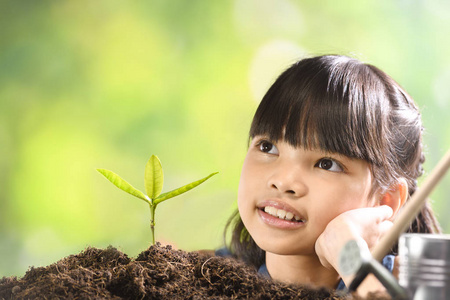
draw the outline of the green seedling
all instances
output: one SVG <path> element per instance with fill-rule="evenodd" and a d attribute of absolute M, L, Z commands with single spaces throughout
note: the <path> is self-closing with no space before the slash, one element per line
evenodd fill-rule
<path fill-rule="evenodd" d="M 196 187 L 219 172 L 212 173 L 206 177 L 181 187 L 165 193 L 161 193 L 163 188 L 163 184 L 164 180 L 163 171 L 160 160 L 156 155 L 152 155 L 148 161 L 145 168 L 145 186 L 146 194 L 135 188 L 121 177 L 113 172 L 105 169 L 97 169 L 97 171 L 107 178 L 113 184 L 124 191 L 148 203 L 150 208 L 150 225 L 152 237 L 152 244 L 155 244 L 155 212 L 157 205 L 164 201 L 184 193 Z"/>

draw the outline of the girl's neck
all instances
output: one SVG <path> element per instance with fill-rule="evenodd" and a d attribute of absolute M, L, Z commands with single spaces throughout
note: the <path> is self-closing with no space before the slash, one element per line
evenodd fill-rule
<path fill-rule="evenodd" d="M 280 255 L 266 252 L 266 265 L 271 278 L 277 281 L 298 284 L 305 284 L 320 287 L 336 288 L 339 281 L 339 274 L 333 269 L 328 269 L 323 266 L 315 255 L 306 256 Z"/>

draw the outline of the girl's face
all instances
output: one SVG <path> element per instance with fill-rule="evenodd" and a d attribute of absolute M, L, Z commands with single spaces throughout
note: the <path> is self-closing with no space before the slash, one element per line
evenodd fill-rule
<path fill-rule="evenodd" d="M 284 141 L 272 142 L 262 136 L 258 136 L 253 139 L 244 162 L 238 192 L 238 207 L 243 223 L 256 243 L 265 251 L 281 255 L 309 255 L 314 254 L 315 242 L 330 221 L 340 214 L 349 210 L 368 206 L 374 203 L 373 199 L 368 199 L 372 185 L 372 176 L 369 164 L 361 160 L 353 159 L 337 154 L 323 152 L 319 150 L 306 150 L 301 147 L 295 148 Z"/>

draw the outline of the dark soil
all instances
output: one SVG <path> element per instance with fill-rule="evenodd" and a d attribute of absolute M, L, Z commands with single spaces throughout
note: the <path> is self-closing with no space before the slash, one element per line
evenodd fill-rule
<path fill-rule="evenodd" d="M 141 253 L 136 259 L 131 259 L 125 254 L 112 247 L 105 249 L 88 248 L 79 254 L 69 256 L 47 267 L 30 268 L 22 278 L 10 277 L 3 277 L 0 281 L 0 299 L 163 299 L 246 299 L 362 299 L 356 296 L 347 295 L 339 297 L 335 292 L 325 289 L 315 289 L 302 286 L 295 286 L 276 282 L 260 277 L 254 269 L 230 258 L 210 256 L 196 252 L 187 252 L 179 250 L 174 250 L 169 246 L 163 247 L 156 245 Z M 387 294 L 371 295 L 370 299 L 390 299 Z"/>

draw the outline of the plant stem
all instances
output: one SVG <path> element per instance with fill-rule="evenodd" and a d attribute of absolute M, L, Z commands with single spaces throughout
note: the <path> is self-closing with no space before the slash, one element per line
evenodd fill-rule
<path fill-rule="evenodd" d="M 150 222 L 150 226 L 152 238 L 152 245 L 156 244 L 155 243 L 155 229 L 154 231 L 155 223 L 155 213 L 156 205 L 154 205 L 150 204 L 150 215 L 151 213 Z"/>

